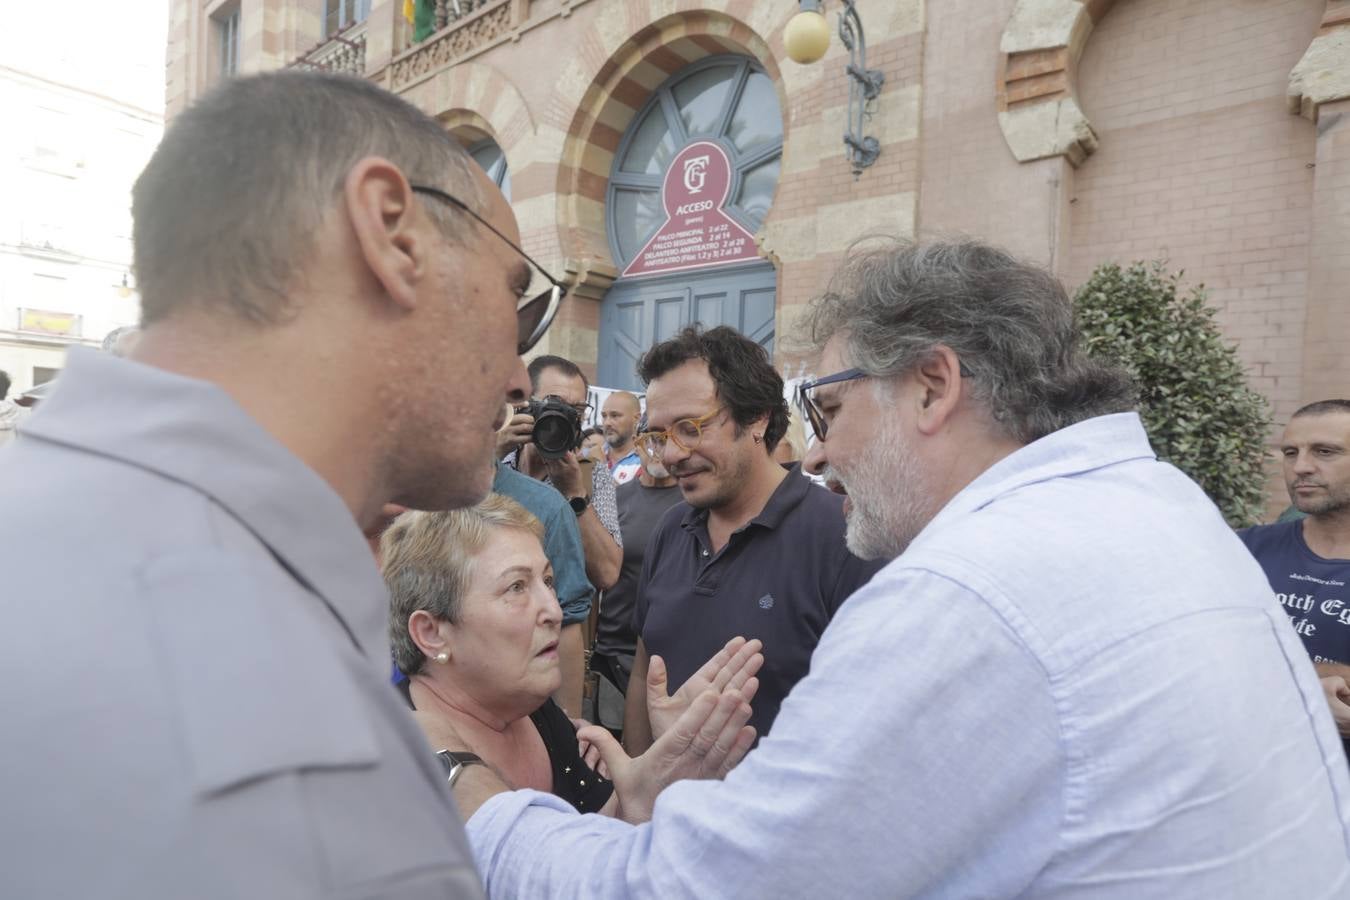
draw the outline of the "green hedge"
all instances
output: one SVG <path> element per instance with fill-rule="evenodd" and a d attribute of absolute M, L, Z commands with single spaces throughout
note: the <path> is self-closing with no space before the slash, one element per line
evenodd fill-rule
<path fill-rule="evenodd" d="M 1235 349 L 1222 338 L 1202 285 L 1185 292 L 1181 273 L 1169 274 L 1160 263 L 1136 263 L 1124 268 L 1112 263 L 1101 265 L 1075 295 L 1076 314 L 1090 354 L 1120 363 L 1130 370 L 1140 387 L 1140 413 L 1156 453 L 1192 477 L 1214 501 L 1232 527 L 1258 523 L 1264 510 L 1266 439 L 1271 420 L 1265 398 L 1249 387 Z"/>

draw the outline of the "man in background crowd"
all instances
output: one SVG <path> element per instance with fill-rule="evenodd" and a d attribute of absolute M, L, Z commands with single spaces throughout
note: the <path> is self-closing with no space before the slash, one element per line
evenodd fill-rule
<path fill-rule="evenodd" d="M 661 518 L 669 508 L 681 502 L 682 496 L 674 478 L 644 444 L 635 450 L 641 460 L 637 478 L 619 486 L 616 492 L 620 523 L 624 540 L 624 559 L 619 581 L 603 596 L 598 618 L 596 644 L 591 660 L 592 669 L 613 683 L 622 694 L 627 694 L 637 641 L 634 625 L 635 602 L 647 544 Z M 637 427 L 646 431 L 645 418 Z"/>
<path fill-rule="evenodd" d="M 130 356 L 139 340 L 141 332 L 139 327 L 134 325 L 116 327 L 106 335 L 101 343 L 102 350 L 120 358 L 126 358 Z"/>
<path fill-rule="evenodd" d="M 642 464 L 634 443 L 640 412 L 640 405 L 637 397 L 629 391 L 616 391 L 606 398 L 601 413 L 602 426 L 607 446 L 607 459 L 611 475 L 617 485 L 622 485 L 633 479 L 638 473 Z"/>
<path fill-rule="evenodd" d="M 7 372 L 0 370 L 0 448 L 14 440 L 17 434 L 17 428 L 19 421 L 25 416 L 25 410 L 8 398 L 8 393 L 11 386 L 11 379 Z"/>
<path fill-rule="evenodd" d="M 1247 529 L 1238 533 L 1262 567 L 1276 595 L 1316 666 L 1335 723 L 1350 754 L 1350 399 L 1330 399 L 1309 404 L 1296 411 L 1285 428 L 1280 444 L 1285 482 L 1293 506 L 1306 517 Z"/>
<path fill-rule="evenodd" d="M 648 685 L 648 666 L 652 665 L 655 684 L 681 684 L 732 636 L 763 640 L 765 661 L 750 723 L 761 736 L 768 734 L 783 700 L 808 670 L 812 652 L 841 603 L 880 569 L 880 562 L 863 562 L 846 549 L 843 499 L 783 469 L 772 457 L 789 421 L 783 383 L 762 346 L 724 325 L 705 332 L 694 326 L 655 346 L 641 359 L 639 373 L 646 385 L 648 428 L 640 438 L 677 483 L 684 501 L 664 515 L 648 544 L 635 602 L 634 625 L 639 637 L 630 679 L 639 686 Z M 623 740 L 632 753 L 641 753 L 666 727 L 661 698 L 641 689 L 627 692 Z"/>
<path fill-rule="evenodd" d="M 515 413 L 498 434 L 498 455 L 515 468 L 534 478 L 551 484 L 568 500 L 576 514 L 585 550 L 587 576 L 597 590 L 607 590 L 617 580 L 622 558 L 622 542 L 614 496 L 615 485 L 604 464 L 583 467 L 575 450 L 557 459 L 545 459 L 531 444 L 534 419 L 526 413 Z M 533 398 L 539 401 L 553 395 L 573 407 L 584 424 L 590 413 L 588 398 L 589 386 L 584 374 L 573 362 L 558 356 L 544 355 L 532 360 L 528 368 Z"/>
<path fill-rule="evenodd" d="M 839 609 L 769 734 L 726 781 L 673 784 L 662 794 L 650 823 L 634 827 L 579 815 L 547 794 L 511 792 L 480 766 L 453 787 L 492 897 L 682 898 L 797 897 L 1055 898 L 1059 900 L 1342 898 L 1350 891 L 1350 781 L 1316 675 L 1255 563 L 1196 484 L 1156 458 L 1136 413 L 1129 380 L 1081 351 L 1069 296 L 1051 275 L 977 242 L 857 247 L 805 320 L 827 374 L 802 390 L 817 439 L 803 464 L 847 496 L 847 544 L 862 557 L 894 560 Z M 667 451 L 665 459 L 691 503 L 706 502 L 720 479 L 693 468 L 694 455 Z M 670 429 L 685 410 L 665 409 L 660 375 L 648 397 L 653 428 Z M 698 416 L 715 423 L 728 391 Z M 696 429 L 680 426 L 670 436 L 693 441 Z M 793 568 L 792 549 L 777 564 Z"/>

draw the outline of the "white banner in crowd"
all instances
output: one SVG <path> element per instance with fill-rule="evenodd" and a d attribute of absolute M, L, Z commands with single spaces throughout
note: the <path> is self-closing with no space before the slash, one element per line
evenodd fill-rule
<path fill-rule="evenodd" d="M 805 426 L 795 402 L 795 393 L 798 385 L 816 376 L 804 374 L 785 380 L 784 387 L 784 397 L 788 404 L 792 417 L 789 427 L 795 429 L 798 446 L 803 457 L 814 441 L 814 435 L 809 427 Z M 591 409 L 587 421 L 583 422 L 583 427 L 600 427 L 600 414 L 608 397 L 620 389 L 593 385 L 589 388 L 588 399 Z M 632 392 L 638 397 L 640 407 L 645 413 L 645 394 L 638 392 Z"/>

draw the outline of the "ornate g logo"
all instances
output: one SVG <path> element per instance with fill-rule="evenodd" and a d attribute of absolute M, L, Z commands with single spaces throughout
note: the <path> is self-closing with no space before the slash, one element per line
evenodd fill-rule
<path fill-rule="evenodd" d="M 711 158 L 707 155 L 687 159 L 684 163 L 683 183 L 688 193 L 695 194 L 700 193 L 705 184 L 706 172 Z"/>

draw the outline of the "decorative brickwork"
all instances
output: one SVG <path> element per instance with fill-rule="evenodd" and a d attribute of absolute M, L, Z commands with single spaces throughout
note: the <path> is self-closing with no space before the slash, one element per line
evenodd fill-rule
<path fill-rule="evenodd" d="M 513 18 L 514 0 L 498 0 L 495 4 L 487 6 L 468 16 L 452 21 L 450 25 L 395 59 L 391 65 L 389 79 L 391 89 L 397 91 L 417 80 L 443 68 L 474 51 L 482 49 L 499 39 L 507 37 L 515 24 Z"/>
<path fill-rule="evenodd" d="M 860 4 L 871 65 L 887 78 L 870 129 L 883 147 L 878 163 L 854 181 L 844 157 L 847 54 L 836 37 L 821 61 L 805 67 L 786 60 L 781 33 L 799 6 L 785 0 L 488 0 L 411 49 L 400 0 L 372 0 L 365 36 L 365 75 L 401 94 L 467 140 L 489 135 L 502 147 L 510 169 L 512 202 L 525 249 L 569 283 L 573 293 L 539 351 L 563 353 L 594 373 L 602 301 L 616 276 L 606 231 L 607 182 L 621 139 L 639 109 L 668 76 L 712 54 L 742 54 L 754 58 L 771 79 L 782 112 L 784 140 L 777 191 L 755 241 L 777 272 L 775 360 L 787 375 L 798 374 L 804 358 L 798 321 L 807 302 L 823 290 L 848 244 L 865 235 L 975 235 L 1051 266 L 1073 288 L 1099 261 L 1161 258 L 1207 286 L 1222 325 L 1280 418 L 1302 403 L 1350 385 L 1350 306 L 1344 300 L 1350 245 L 1350 0 L 887 0 Z M 322 38 L 321 8 L 309 0 L 237 0 L 242 12 L 241 72 L 285 66 Z M 168 77 L 171 115 L 212 84 L 212 17 L 234 0 L 172 0 Z"/>

